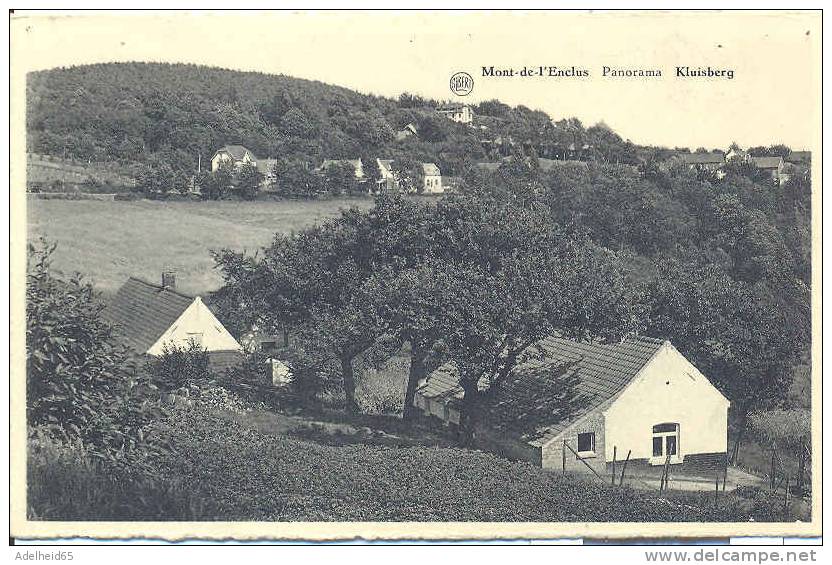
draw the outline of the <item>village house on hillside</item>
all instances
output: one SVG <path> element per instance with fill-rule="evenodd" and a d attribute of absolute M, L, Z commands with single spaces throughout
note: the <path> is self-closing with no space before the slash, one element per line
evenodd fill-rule
<path fill-rule="evenodd" d="M 771 176 L 772 180 L 778 183 L 787 180 L 783 175 L 785 162 L 783 158 L 779 156 L 764 156 L 756 157 L 752 156 L 750 160 L 753 165 L 762 171 L 766 172 Z"/>
<path fill-rule="evenodd" d="M 444 190 L 441 172 L 438 166 L 433 163 L 421 163 L 423 176 L 422 185 L 422 193 L 429 194 L 442 194 Z M 399 188 L 399 182 L 393 169 L 393 160 L 385 159 L 377 159 L 380 175 L 380 179 L 376 182 L 375 191 L 378 192 L 385 190 L 394 190 Z"/>
<path fill-rule="evenodd" d="M 442 105 L 436 108 L 436 111 L 452 121 L 463 124 L 468 125 L 472 124 L 473 120 L 473 111 L 471 107 L 467 105 L 458 103 L 451 103 Z"/>
<path fill-rule="evenodd" d="M 113 325 L 119 338 L 136 353 L 153 356 L 160 356 L 168 346 L 187 347 L 192 341 L 207 351 L 213 368 L 220 369 L 233 365 L 239 358 L 242 349 L 239 343 L 225 328 L 199 296 L 193 297 L 175 290 L 175 274 L 167 272 L 162 274 L 162 285 L 157 285 L 131 276 L 103 311 L 104 317 Z"/>
<path fill-rule="evenodd" d="M 258 158 L 252 151 L 241 145 L 225 145 L 216 151 L 211 159 L 211 171 L 214 172 L 223 167 L 229 167 L 236 170 L 246 165 L 253 165 L 263 176 L 262 186 L 270 186 L 275 182 L 274 173 L 274 166 L 278 160 L 269 158 Z"/>
<path fill-rule="evenodd" d="M 241 167 L 246 164 L 255 165 L 257 161 L 257 157 L 248 149 L 241 145 L 225 145 L 217 150 L 211 158 L 211 171 L 213 172 L 224 166 L 230 166 L 236 169 Z"/>
<path fill-rule="evenodd" d="M 588 466 L 601 473 L 615 460 L 621 462 L 629 455 L 628 469 L 637 474 L 655 474 L 667 463 L 687 474 L 710 474 L 725 467 L 727 459 L 727 412 L 730 403 L 708 380 L 705 376 L 667 341 L 644 337 L 628 338 L 620 343 L 604 345 L 578 342 L 550 336 L 533 346 L 535 355 L 515 369 L 513 378 L 504 384 L 499 401 L 511 403 L 528 396 L 528 391 L 541 389 L 541 379 L 554 378 L 544 369 L 568 365 L 567 373 L 577 379 L 575 394 L 584 400 L 571 415 L 563 420 L 543 424 L 532 434 L 497 433 L 483 425 L 475 434 L 477 445 L 515 459 L 527 460 L 544 468 L 574 471 L 589 471 Z M 437 418 L 449 425 L 458 425 L 460 404 L 463 394 L 454 365 L 446 364 L 435 371 L 418 388 L 414 403 L 425 415 Z"/>

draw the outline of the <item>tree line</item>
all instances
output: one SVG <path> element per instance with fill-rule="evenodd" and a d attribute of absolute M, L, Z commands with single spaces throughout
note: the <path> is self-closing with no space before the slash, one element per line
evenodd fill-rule
<path fill-rule="evenodd" d="M 402 414 L 411 419 L 416 386 L 436 366 L 451 361 L 463 391 L 461 437 L 469 438 L 481 417 L 496 427 L 507 426 L 512 418 L 499 410 L 501 394 L 514 371 L 534 353 L 533 343 L 552 333 L 579 340 L 615 340 L 636 332 L 669 339 L 732 400 L 740 444 L 750 412 L 787 402 L 792 367 L 804 357 L 809 343 L 808 279 L 802 270 L 799 238 L 790 240 L 781 233 L 803 197 L 787 192 L 760 201 L 760 188 L 739 177 L 718 186 L 703 183 L 689 170 L 676 170 L 660 181 L 628 176 L 619 170 L 541 173 L 520 159 L 491 175 L 476 173 L 465 179 L 462 194 L 428 204 L 388 195 L 379 196 L 371 211 L 348 210 L 336 219 L 291 235 L 276 235 L 273 244 L 253 256 L 225 249 L 214 256 L 226 282 L 217 295 L 220 310 L 240 328 L 257 328 L 266 333 L 292 332 L 294 347 L 286 351 L 297 374 L 297 386 L 322 387 L 322 374 L 343 391 L 346 410 L 356 411 L 354 360 L 383 339 L 405 347 L 411 359 Z M 548 402 L 536 401 L 541 418 L 560 413 L 574 393 L 562 367 L 547 367 L 557 385 Z M 661 198 L 660 182 L 670 183 L 664 188 L 686 205 Z"/>

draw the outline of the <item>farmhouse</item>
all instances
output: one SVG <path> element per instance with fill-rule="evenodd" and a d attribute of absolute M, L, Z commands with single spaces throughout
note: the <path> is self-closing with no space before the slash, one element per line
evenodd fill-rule
<path fill-rule="evenodd" d="M 193 341 L 208 351 L 212 366 L 219 369 L 232 364 L 242 350 L 241 346 L 199 297 L 193 297 L 175 290 L 175 275 L 165 272 L 162 276 L 162 285 L 157 285 L 132 277 L 120 288 L 113 299 L 104 310 L 104 316 L 114 327 L 119 337 L 135 352 L 152 356 L 161 355 L 166 346 L 187 346 Z"/>
<path fill-rule="evenodd" d="M 548 337 L 533 345 L 527 358 L 517 366 L 500 392 L 499 401 L 522 410 L 521 399 L 530 399 L 554 379 L 569 378 L 575 381 L 573 394 L 579 401 L 569 414 L 555 421 L 543 421 L 532 430 L 498 433 L 482 425 L 475 434 L 476 444 L 512 458 L 527 460 L 548 469 L 589 472 L 589 466 L 601 474 L 616 460 L 621 464 L 629 452 L 628 469 L 638 473 L 658 473 L 665 463 L 691 474 L 709 474 L 726 465 L 728 400 L 682 355 L 667 341 L 643 337 L 630 338 L 615 344 L 581 343 L 557 337 Z M 462 392 L 453 364 L 447 364 L 434 371 L 418 389 L 414 403 L 423 413 L 452 426 L 459 423 Z"/>

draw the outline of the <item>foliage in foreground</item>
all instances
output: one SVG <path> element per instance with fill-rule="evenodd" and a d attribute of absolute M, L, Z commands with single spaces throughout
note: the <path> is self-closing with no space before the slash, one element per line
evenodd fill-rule
<path fill-rule="evenodd" d="M 781 501 L 755 491 L 749 498 L 729 493 L 714 508 L 710 493 L 671 493 L 660 497 L 656 493 L 617 488 L 580 478 L 565 478 L 524 463 L 513 463 L 489 454 L 461 449 L 416 447 L 400 448 L 359 445 L 335 447 L 278 436 L 265 435 L 197 409 L 180 411 L 176 419 L 159 426 L 155 433 L 170 446 L 164 455 L 150 455 L 136 467 L 155 470 L 147 473 L 112 471 L 99 464 L 91 465 L 80 455 L 66 457 L 58 446 L 34 454 L 29 463 L 29 514 L 40 519 L 187 520 L 362 521 L 712 521 L 781 520 Z"/>

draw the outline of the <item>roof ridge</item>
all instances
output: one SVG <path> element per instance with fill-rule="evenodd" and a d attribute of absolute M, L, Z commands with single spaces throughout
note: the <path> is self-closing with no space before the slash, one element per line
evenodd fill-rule
<path fill-rule="evenodd" d="M 129 276 L 128 280 L 132 280 L 154 288 L 159 290 L 163 290 L 177 295 L 183 298 L 193 300 L 199 296 L 190 295 L 177 290 L 153 283 L 147 280 L 140 277 L 134 276 Z"/>

